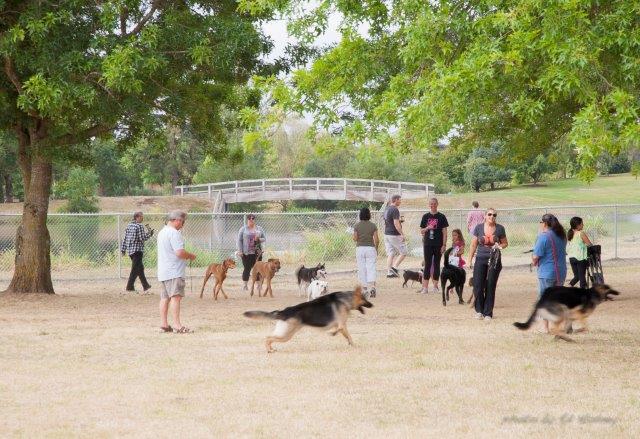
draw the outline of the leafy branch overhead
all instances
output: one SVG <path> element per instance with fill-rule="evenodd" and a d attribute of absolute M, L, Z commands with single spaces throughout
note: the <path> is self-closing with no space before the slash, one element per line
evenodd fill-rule
<path fill-rule="evenodd" d="M 485 1 L 442 0 L 438 1 L 395 0 L 295 2 L 280 0 L 245 0 L 239 3 L 249 13 L 262 13 L 278 11 L 291 19 L 290 32 L 304 42 L 310 43 L 326 30 L 329 17 L 340 17 L 341 41 L 309 65 L 271 83 L 275 87 L 287 86 L 291 92 L 282 100 L 274 99 L 274 105 L 282 111 L 304 111 L 312 114 L 317 125 L 329 129 L 336 125 L 342 126 L 341 133 L 355 141 L 387 139 L 390 133 L 396 138 L 392 145 L 404 148 L 433 147 L 439 140 L 457 138 L 469 148 L 498 141 L 507 146 L 508 152 L 525 160 L 554 150 L 558 143 L 568 143 L 576 153 L 582 177 L 588 180 L 594 177 L 598 157 L 606 152 L 614 155 L 640 146 L 639 102 L 640 88 L 640 3 L 628 0 L 551 2 L 531 0 Z"/>

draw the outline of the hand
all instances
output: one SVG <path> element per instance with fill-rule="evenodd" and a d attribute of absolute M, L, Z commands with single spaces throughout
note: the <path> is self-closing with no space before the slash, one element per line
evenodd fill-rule
<path fill-rule="evenodd" d="M 441 254 L 445 254 L 444 253 L 446 250 L 446 244 L 442 246 L 441 249 Z"/>
<path fill-rule="evenodd" d="M 493 248 L 494 249 L 501 249 L 499 243 L 494 243 Z"/>
<path fill-rule="evenodd" d="M 422 235 L 424 236 L 426 232 L 426 229 L 421 229 L 420 231 L 421 235 Z"/>

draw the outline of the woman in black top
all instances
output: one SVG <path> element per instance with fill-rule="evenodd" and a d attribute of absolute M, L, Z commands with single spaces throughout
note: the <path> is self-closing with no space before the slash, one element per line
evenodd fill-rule
<path fill-rule="evenodd" d="M 492 247 L 501 250 L 507 247 L 508 243 L 504 227 L 496 222 L 497 214 L 494 209 L 490 208 L 485 212 L 485 221 L 477 225 L 473 231 L 473 236 L 470 253 L 470 263 L 474 265 L 473 274 L 473 286 L 475 301 L 476 318 L 488 321 L 492 320 L 495 297 L 495 292 L 499 275 L 502 267 L 500 258 L 499 257 L 494 268 L 489 269 L 489 261 Z M 477 249 L 477 253 L 475 265 L 473 259 Z"/>
<path fill-rule="evenodd" d="M 433 266 L 433 292 L 438 294 L 438 282 L 440 275 L 440 260 L 446 248 L 448 222 L 446 216 L 438 211 L 438 200 L 435 198 L 431 198 L 429 203 L 430 211 L 423 215 L 420 225 L 421 234 L 423 235 L 424 256 L 425 260 L 424 269 L 422 294 L 428 293 L 428 282 L 431 276 L 431 271 Z"/>

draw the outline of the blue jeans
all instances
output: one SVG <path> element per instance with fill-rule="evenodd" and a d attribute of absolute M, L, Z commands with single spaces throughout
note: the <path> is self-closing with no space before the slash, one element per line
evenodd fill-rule
<path fill-rule="evenodd" d="M 542 278 L 538 278 L 539 284 L 539 298 L 540 298 L 546 289 L 553 286 L 557 286 L 556 279 L 554 278 L 550 279 Z"/>

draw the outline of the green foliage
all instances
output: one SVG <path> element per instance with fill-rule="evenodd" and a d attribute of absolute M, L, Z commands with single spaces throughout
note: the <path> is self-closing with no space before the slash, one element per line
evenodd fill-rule
<path fill-rule="evenodd" d="M 493 190 L 496 183 L 508 181 L 511 177 L 511 172 L 498 165 L 500 153 L 499 148 L 493 146 L 475 148 L 465 163 L 465 167 L 464 178 L 467 185 L 477 192 L 485 185 L 490 185 Z"/>
<path fill-rule="evenodd" d="M 640 175 L 640 161 L 634 161 L 631 167 L 631 173 L 636 179 L 637 180 Z"/>
<path fill-rule="evenodd" d="M 79 212 L 90 213 L 99 212 L 98 200 L 95 195 L 98 187 L 98 176 L 93 170 L 76 167 L 71 170 L 67 179 L 57 184 L 54 189 L 54 193 L 57 197 L 68 199 L 67 203 L 61 210 L 62 212 L 79 213 Z"/>
<path fill-rule="evenodd" d="M 307 260 L 329 261 L 339 259 L 353 253 L 354 245 L 351 236 L 345 228 L 336 227 L 331 229 L 326 229 L 315 231 L 305 231 L 304 233 L 306 244 L 306 254 Z"/>
<path fill-rule="evenodd" d="M 637 146 L 640 141 L 640 103 L 637 98 L 640 91 L 640 45 L 637 40 L 638 3 L 629 0 L 547 2 L 514 0 L 500 1 L 434 1 L 360 2 L 329 0 L 315 3 L 314 7 L 302 8 L 295 2 L 283 0 L 243 0 L 241 7 L 248 12 L 262 14 L 276 9 L 291 19 L 290 31 L 303 42 L 310 42 L 327 29 L 328 17 L 337 13 L 344 17 L 341 27 L 342 40 L 303 69 L 294 72 L 289 80 L 272 77 L 255 81 L 264 90 L 272 90 L 272 111 L 252 125 L 263 132 L 290 112 L 307 112 L 313 115 L 317 126 L 340 134 L 344 142 L 371 143 L 375 138 L 384 143 L 392 136 L 397 150 L 432 149 L 444 137 L 469 149 L 479 144 L 503 143 L 510 152 L 509 159 L 521 162 L 557 150 L 559 141 L 575 151 L 578 174 L 587 181 L 596 175 L 599 157 L 605 151 L 614 155 Z M 566 174 L 570 169 L 565 161 L 560 171 Z"/>
<path fill-rule="evenodd" d="M 528 159 L 522 163 L 521 163 L 516 166 L 516 170 L 514 174 L 514 181 L 519 184 L 531 182 L 535 185 L 539 183 L 545 176 L 553 172 L 555 169 L 553 165 L 549 159 L 540 153 L 538 156 Z"/>

